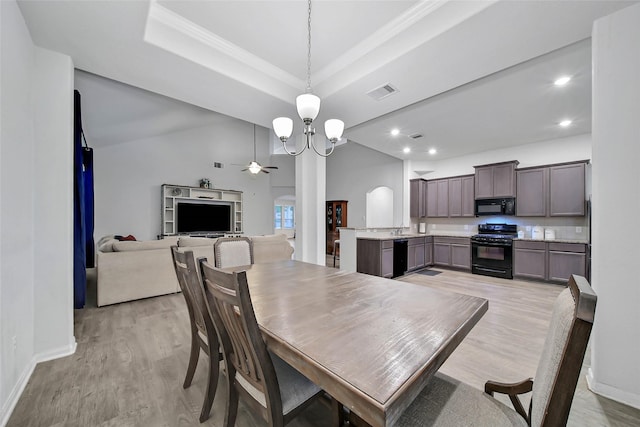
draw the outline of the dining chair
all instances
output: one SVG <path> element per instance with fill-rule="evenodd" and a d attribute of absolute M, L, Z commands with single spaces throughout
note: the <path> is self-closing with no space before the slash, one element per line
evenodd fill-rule
<path fill-rule="evenodd" d="M 321 395 L 322 390 L 316 385 L 273 353 L 269 352 L 261 334 L 255 315 L 248 287 L 246 271 L 228 273 L 214 268 L 202 259 L 200 265 L 206 297 L 212 317 L 217 328 L 224 355 L 227 376 L 228 400 L 225 417 L 224 426 L 231 427 L 235 425 L 239 398 L 255 413 L 265 420 L 269 426 L 282 426 L 287 423 L 316 398 Z"/>
<path fill-rule="evenodd" d="M 219 374 L 219 363 L 223 357 L 219 349 L 219 343 L 213 321 L 209 313 L 192 250 L 181 252 L 175 244 L 171 250 L 174 265 L 180 288 L 185 299 L 189 315 L 191 332 L 191 345 L 189 361 L 186 375 L 182 388 L 187 388 L 191 385 L 201 350 L 208 356 L 208 381 L 199 420 L 205 422 L 209 417 L 217 386 Z"/>
<path fill-rule="evenodd" d="M 484 392 L 437 372 L 395 425 L 404 427 L 423 426 L 461 426 L 465 425 L 492 426 L 562 426 L 566 425 L 594 318 L 597 297 L 584 277 L 573 275 L 569 280 L 567 289 L 563 290 L 555 301 L 550 324 L 534 380 L 530 378 L 517 383 L 509 384 L 487 381 Z M 508 395 L 515 410 L 493 398 L 495 392 Z M 528 413 L 524 409 L 518 395 L 532 392 Z"/>
<path fill-rule="evenodd" d="M 251 240 L 246 237 L 226 237 L 226 238 L 218 238 L 214 245 L 215 267 L 220 268 L 235 267 L 253 264 L 253 252 Z"/>
<path fill-rule="evenodd" d="M 335 239 L 333 243 L 333 267 L 337 266 L 336 265 L 336 256 L 338 260 L 339 258 L 340 260 L 340 241 L 339 239 Z"/>

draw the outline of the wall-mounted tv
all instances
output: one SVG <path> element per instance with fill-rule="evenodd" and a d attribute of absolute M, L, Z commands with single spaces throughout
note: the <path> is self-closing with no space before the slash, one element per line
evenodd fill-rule
<path fill-rule="evenodd" d="M 205 202 L 193 201 L 181 201 L 177 203 L 176 221 L 177 233 L 229 233 L 234 231 L 232 225 L 232 208 L 230 203 Z"/>

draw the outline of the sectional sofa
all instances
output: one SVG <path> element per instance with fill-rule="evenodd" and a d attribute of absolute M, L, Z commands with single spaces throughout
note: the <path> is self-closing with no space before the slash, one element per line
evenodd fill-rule
<path fill-rule="evenodd" d="M 183 236 L 174 236 L 152 241 L 119 241 L 110 236 L 105 236 L 98 242 L 97 261 L 97 305 L 101 306 L 178 292 L 180 291 L 172 261 L 170 246 L 175 245 L 184 250 L 192 250 L 195 257 L 207 257 L 212 263 L 214 259 L 213 246 L 217 239 Z M 283 234 L 259 236 L 250 237 L 253 247 L 254 263 L 270 262 L 275 260 L 290 259 L 293 253 L 293 248 Z"/>

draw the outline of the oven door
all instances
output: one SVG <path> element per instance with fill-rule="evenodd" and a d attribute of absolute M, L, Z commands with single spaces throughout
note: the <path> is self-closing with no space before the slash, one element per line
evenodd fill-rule
<path fill-rule="evenodd" d="M 506 243 L 482 242 L 472 242 L 472 273 L 504 278 L 512 279 L 512 247 L 511 242 Z"/>

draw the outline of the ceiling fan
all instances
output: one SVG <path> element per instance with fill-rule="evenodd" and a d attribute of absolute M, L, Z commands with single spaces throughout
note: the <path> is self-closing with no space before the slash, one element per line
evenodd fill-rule
<path fill-rule="evenodd" d="M 273 169 L 277 170 L 279 168 L 276 166 L 263 166 L 258 163 L 256 159 L 256 127 L 254 123 L 253 128 L 253 141 L 254 149 L 253 160 L 247 165 L 246 165 L 245 169 L 242 169 L 243 172 L 248 170 L 254 175 L 260 172 L 271 173 L 265 169 Z"/>

